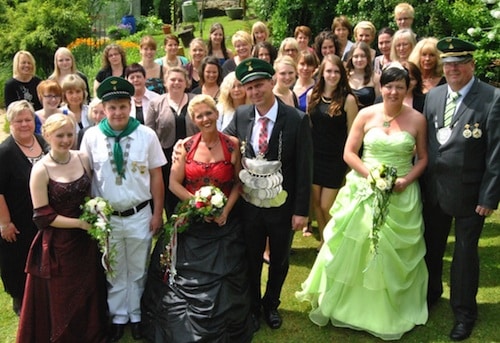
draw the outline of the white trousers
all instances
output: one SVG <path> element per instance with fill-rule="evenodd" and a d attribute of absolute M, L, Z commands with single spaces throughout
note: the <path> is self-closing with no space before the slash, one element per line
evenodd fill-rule
<path fill-rule="evenodd" d="M 147 264 L 149 260 L 152 238 L 152 234 L 149 229 L 152 216 L 150 205 L 149 205 L 134 215 L 126 217 L 112 216 L 110 221 L 112 228 L 112 232 L 110 242 L 116 252 L 115 264 L 113 269 L 115 274 L 112 278 L 108 276 L 108 305 L 113 324 L 125 324 L 130 321 L 132 323 L 141 322 L 140 300 L 144 289 L 147 273 Z"/>

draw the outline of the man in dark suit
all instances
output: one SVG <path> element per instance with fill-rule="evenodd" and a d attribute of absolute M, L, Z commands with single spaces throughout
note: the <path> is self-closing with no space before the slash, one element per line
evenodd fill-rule
<path fill-rule="evenodd" d="M 252 306 L 256 326 L 262 309 L 266 323 L 273 329 L 279 328 L 283 321 L 277 309 L 280 303 L 280 293 L 288 271 L 289 265 L 290 242 L 292 230 L 300 230 L 307 225 L 312 176 L 312 146 L 310 128 L 308 118 L 304 113 L 277 100 L 272 91 L 274 84 L 272 77 L 274 71 L 270 63 L 254 58 L 250 58 L 241 62 L 236 69 L 236 77 L 245 87 L 247 95 L 253 105 L 240 106 L 236 111 L 233 120 L 226 129 L 225 133 L 238 137 L 245 151 L 243 157 L 254 158 L 259 154 L 268 161 L 281 161 L 282 186 L 287 196 L 264 207 L 244 196 L 243 207 L 244 233 L 247 246 Z M 270 251 L 269 273 L 265 293 L 262 298 L 260 285 L 264 251 L 267 237 L 269 237 Z M 259 145 L 262 141 L 262 128 L 266 131 L 264 143 L 267 148 L 263 151 Z M 266 117 L 264 124 L 258 119 Z"/>
<path fill-rule="evenodd" d="M 448 37 L 439 41 L 437 47 L 442 52 L 443 70 L 448 84 L 434 88 L 427 95 L 423 111 L 428 121 L 428 136 L 429 162 L 422 183 L 424 194 L 425 237 L 427 248 L 426 262 L 429 270 L 428 304 L 433 305 L 440 297 L 443 291 L 442 282 L 443 257 L 452 221 L 455 218 L 455 246 L 451 268 L 450 302 L 456 321 L 450 333 L 450 339 L 457 341 L 463 340 L 470 336 L 477 316 L 476 294 L 478 290 L 479 274 L 478 242 L 486 216 L 490 215 L 497 207 L 500 199 L 500 90 L 484 83 L 474 77 L 474 61 L 472 55 L 476 48 L 473 44 L 454 38 Z"/>

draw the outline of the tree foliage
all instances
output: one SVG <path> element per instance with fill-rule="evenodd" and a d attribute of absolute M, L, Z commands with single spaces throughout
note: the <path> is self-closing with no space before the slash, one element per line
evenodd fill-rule
<path fill-rule="evenodd" d="M 5 7 L 5 20 L 0 33 L 0 60 L 11 60 L 14 54 L 19 50 L 28 50 L 35 56 L 40 74 L 48 74 L 53 67 L 53 54 L 58 47 L 65 46 L 76 38 L 89 36 L 91 31 L 91 21 L 88 12 L 88 1 L 78 0 L 70 1 L 66 0 L 30 0 Z"/>

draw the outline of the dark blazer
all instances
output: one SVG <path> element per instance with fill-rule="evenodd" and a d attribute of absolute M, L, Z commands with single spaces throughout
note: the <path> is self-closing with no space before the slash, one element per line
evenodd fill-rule
<path fill-rule="evenodd" d="M 278 104 L 278 114 L 270 137 L 268 150 L 265 156 L 267 160 L 282 160 L 283 188 L 287 191 L 288 195 L 286 202 L 281 207 L 291 215 L 308 216 L 312 179 L 312 144 L 310 128 L 308 118 L 304 113 L 277 100 Z M 236 109 L 234 117 L 224 132 L 230 135 L 238 137 L 241 144 L 245 144 L 245 157 L 256 157 L 251 142 L 252 131 L 255 120 L 255 105 L 243 105 Z M 279 157 L 279 145 L 280 133 L 282 137 L 281 159 Z"/>
<path fill-rule="evenodd" d="M 428 165 L 423 177 L 423 188 L 425 199 L 432 205 L 439 204 L 446 213 L 452 216 L 468 216 L 473 215 L 477 204 L 493 209 L 497 208 L 500 198 L 500 90 L 476 79 L 468 93 L 463 100 L 452 120 L 452 132 L 448 141 L 442 145 L 437 141 L 436 135 L 437 129 L 443 127 L 443 118 L 447 94 L 447 85 L 438 86 L 430 91 L 427 95 L 423 111 L 428 123 Z M 477 127 L 482 131 L 480 137 L 464 137 L 464 132 L 466 125 L 470 125 L 470 131 Z"/>

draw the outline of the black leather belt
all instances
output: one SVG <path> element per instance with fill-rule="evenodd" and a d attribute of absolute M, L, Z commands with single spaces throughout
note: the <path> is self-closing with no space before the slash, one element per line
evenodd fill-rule
<path fill-rule="evenodd" d="M 124 211 L 113 211 L 112 214 L 113 215 L 115 216 L 126 217 L 133 215 L 138 212 L 144 208 L 149 204 L 150 200 L 147 200 L 132 208 L 128 209 Z"/>

